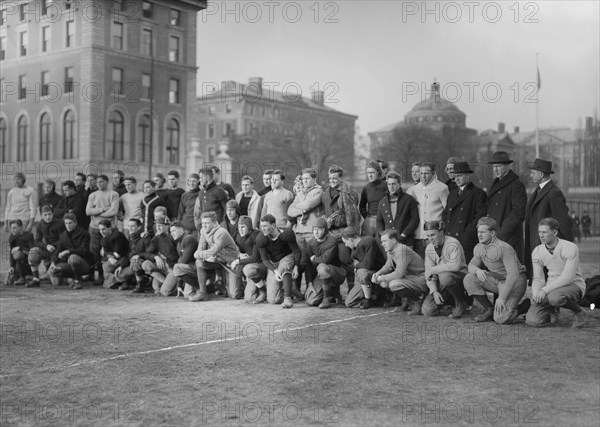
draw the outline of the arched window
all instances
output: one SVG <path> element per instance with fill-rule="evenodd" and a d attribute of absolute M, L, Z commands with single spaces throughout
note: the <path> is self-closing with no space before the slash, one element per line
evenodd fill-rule
<path fill-rule="evenodd" d="M 50 129 L 51 123 L 50 118 L 48 113 L 44 113 L 40 118 L 39 131 L 39 145 L 40 149 L 39 158 L 41 160 L 49 160 L 50 146 Z"/>
<path fill-rule="evenodd" d="M 3 163 L 7 161 L 7 149 L 6 151 L 7 145 L 7 126 L 6 121 L 4 118 L 0 118 L 0 155 L 1 155 L 0 159 L 0 163 Z"/>
<path fill-rule="evenodd" d="M 144 162 L 149 161 L 150 139 L 150 118 L 148 114 L 144 114 L 140 119 L 138 127 L 139 142 L 138 140 L 139 147 L 137 151 L 138 153 L 137 157 L 139 161 Z"/>
<path fill-rule="evenodd" d="M 21 116 L 18 121 L 17 128 L 17 162 L 26 162 L 27 145 L 27 135 L 28 125 L 26 116 Z"/>
<path fill-rule="evenodd" d="M 175 119 L 170 119 L 168 123 L 167 130 L 167 163 L 176 165 L 179 164 L 179 149 L 180 129 L 179 122 Z"/>
<path fill-rule="evenodd" d="M 112 160 L 123 160 L 123 149 L 124 143 L 123 139 L 124 131 L 124 122 L 123 115 L 117 111 L 113 111 L 110 115 L 108 122 L 109 127 L 108 129 L 106 151 L 106 158 Z"/>
<path fill-rule="evenodd" d="M 71 159 L 75 157 L 75 120 L 75 116 L 72 110 L 70 110 L 64 115 L 63 126 L 63 153 L 64 159 Z"/>

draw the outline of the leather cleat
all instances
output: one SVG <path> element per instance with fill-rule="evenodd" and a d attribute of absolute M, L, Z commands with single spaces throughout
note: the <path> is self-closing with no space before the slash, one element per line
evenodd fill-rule
<path fill-rule="evenodd" d="M 418 301 L 415 301 L 413 306 L 409 312 L 407 314 L 410 316 L 418 315 L 421 314 L 422 303 L 421 300 L 416 300 Z"/>
<path fill-rule="evenodd" d="M 453 309 L 452 313 L 447 316 L 452 319 L 456 319 L 461 318 L 461 317 L 466 311 L 466 305 L 462 304 L 457 304 L 455 308 Z"/>
<path fill-rule="evenodd" d="M 330 304 L 329 298 L 325 297 L 321 303 L 319 304 L 318 308 L 323 309 L 327 309 L 331 307 L 331 302 Z"/>
<path fill-rule="evenodd" d="M 359 307 L 361 309 L 368 309 L 372 307 L 373 307 L 373 301 L 370 299 L 365 298 L 360 304 Z"/>
<path fill-rule="evenodd" d="M 390 308 L 400 306 L 404 306 L 404 305 L 401 299 L 395 295 L 391 297 L 392 298 L 384 303 L 384 307 L 386 308 Z"/>
<path fill-rule="evenodd" d="M 75 280 L 74 279 L 72 288 L 75 290 L 83 289 L 83 287 L 79 280 Z"/>
<path fill-rule="evenodd" d="M 40 279 L 38 278 L 32 277 L 25 285 L 26 288 L 39 287 L 40 287 Z"/>
<path fill-rule="evenodd" d="M 253 302 L 253 304 L 260 304 L 265 302 L 267 298 L 266 292 L 264 289 L 260 289 L 259 291 L 259 295 L 257 296 Z"/>
<path fill-rule="evenodd" d="M 551 314 L 550 312 L 549 322 L 550 324 L 554 324 L 558 323 L 559 318 L 560 308 L 559 307 L 555 307 L 555 309 Z"/>
<path fill-rule="evenodd" d="M 14 282 L 15 287 L 16 286 L 22 286 L 26 284 L 26 279 L 21 277 Z"/>
<path fill-rule="evenodd" d="M 135 287 L 135 288 L 130 291 L 132 293 L 144 293 L 145 291 L 145 286 L 138 283 Z"/>
<path fill-rule="evenodd" d="M 528 298 L 527 298 L 521 302 L 517 307 L 517 315 L 521 315 L 527 313 L 531 305 L 531 300 Z"/>
<path fill-rule="evenodd" d="M 286 309 L 291 308 L 293 307 L 293 303 L 291 297 L 284 297 L 284 300 L 282 304 L 282 308 Z"/>
<path fill-rule="evenodd" d="M 494 311 L 494 307 L 490 307 L 485 310 L 486 311 L 473 319 L 477 322 L 485 322 L 493 320 Z"/>
<path fill-rule="evenodd" d="M 122 282 L 118 288 L 118 289 L 122 291 L 125 291 L 130 289 L 130 286 L 128 282 Z"/>
<path fill-rule="evenodd" d="M 208 301 L 208 295 L 199 291 L 196 291 L 190 295 L 189 296 L 188 298 L 190 302 L 197 302 L 204 301 Z"/>
<path fill-rule="evenodd" d="M 579 311 L 581 312 L 575 314 L 575 319 L 572 325 L 573 328 L 577 328 L 580 329 L 590 325 L 591 321 L 593 320 L 591 316 L 590 316 L 583 310 Z"/>

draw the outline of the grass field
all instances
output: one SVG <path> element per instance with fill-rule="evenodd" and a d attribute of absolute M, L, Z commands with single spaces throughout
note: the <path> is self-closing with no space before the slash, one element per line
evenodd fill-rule
<path fill-rule="evenodd" d="M 564 310 L 557 327 L 530 329 L 523 324 L 500 326 L 493 323 L 477 324 L 472 320 L 477 310 L 462 319 L 411 317 L 394 309 L 351 310 L 341 307 L 323 311 L 300 304 L 289 310 L 266 304 L 258 306 L 218 298 L 202 303 L 94 288 L 77 291 L 43 284 L 41 288 L 6 287 L 0 288 L 1 328 L 0 369 L 0 425 L 142 425 L 357 425 L 483 425 L 598 426 L 600 421 L 600 329 L 597 325 L 577 331 L 569 327 L 574 317 Z M 581 245 L 584 276 L 600 273 L 598 240 Z M 600 320 L 598 309 L 590 313 Z"/>

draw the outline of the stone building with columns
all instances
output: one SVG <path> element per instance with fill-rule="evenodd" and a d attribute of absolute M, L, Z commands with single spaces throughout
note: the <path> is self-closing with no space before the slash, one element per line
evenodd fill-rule
<path fill-rule="evenodd" d="M 186 153 L 190 151 L 190 141 L 195 132 L 196 76 L 196 35 L 197 13 L 208 6 L 205 0 L 149 0 L 79 1 L 33 1 L 3 2 L 0 26 L 0 65 L 2 69 L 0 128 L 0 152 L 2 167 L 2 201 L 12 185 L 12 175 L 18 171 L 25 173 L 31 186 L 48 178 L 60 181 L 73 178 L 75 172 L 112 174 L 117 168 L 142 180 L 151 172 L 163 172 L 173 169 L 185 173 Z"/>
<path fill-rule="evenodd" d="M 272 88 L 277 86 L 266 82 L 260 77 L 250 78 L 247 84 L 231 81 L 225 81 L 215 87 L 213 91 L 203 94 L 198 100 L 198 145 L 203 156 L 202 162 L 216 163 L 220 166 L 223 180 L 237 185 L 244 174 L 258 179 L 257 187 L 261 188 L 260 177 L 265 169 L 282 169 L 291 181 L 304 167 L 315 167 L 319 173 L 319 180 L 327 179 L 327 167 L 334 163 L 342 166 L 350 178 L 354 167 L 354 133 L 356 116 L 338 111 L 328 106 L 325 91 L 312 91 L 310 98 L 296 92 L 278 92 Z"/>

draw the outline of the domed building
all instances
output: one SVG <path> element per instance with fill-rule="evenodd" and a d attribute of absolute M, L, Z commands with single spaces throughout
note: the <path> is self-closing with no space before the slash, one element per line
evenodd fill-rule
<path fill-rule="evenodd" d="M 439 92 L 439 82 L 433 82 L 431 90 L 431 96 L 427 99 L 415 105 L 404 117 L 403 123 L 408 124 L 421 125 L 431 127 L 432 129 L 443 130 L 444 126 L 456 127 L 461 128 L 466 128 L 466 114 L 456 107 L 453 103 L 442 98 Z"/>

